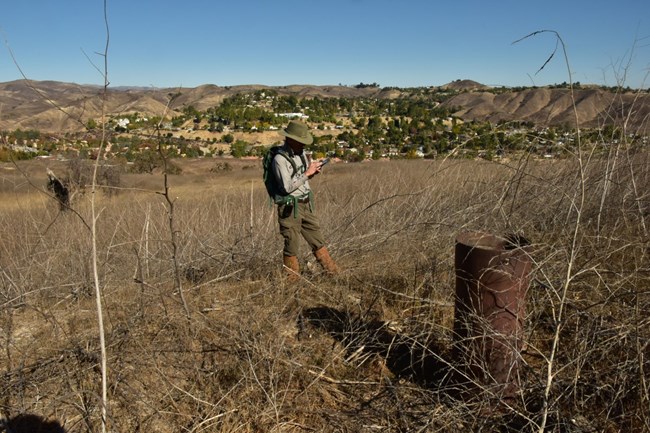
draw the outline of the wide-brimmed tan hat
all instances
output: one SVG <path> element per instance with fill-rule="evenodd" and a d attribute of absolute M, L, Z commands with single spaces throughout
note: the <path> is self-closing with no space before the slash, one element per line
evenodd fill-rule
<path fill-rule="evenodd" d="M 313 143 L 313 136 L 310 134 L 309 129 L 306 124 L 303 123 L 296 120 L 292 120 L 284 130 L 279 131 L 280 134 L 286 137 L 288 137 L 308 146 Z"/>

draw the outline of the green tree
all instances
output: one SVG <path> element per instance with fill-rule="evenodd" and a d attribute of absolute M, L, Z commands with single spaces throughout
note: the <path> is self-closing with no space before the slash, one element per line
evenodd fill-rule
<path fill-rule="evenodd" d="M 154 170 L 162 165 L 162 160 L 160 156 L 157 152 L 150 150 L 146 150 L 139 153 L 135 158 L 134 163 L 132 167 L 132 171 L 136 173 L 145 173 L 152 174 Z"/>
<path fill-rule="evenodd" d="M 236 158 L 241 158 L 239 157 L 247 156 L 247 152 L 246 150 L 248 146 L 247 142 L 243 140 L 237 140 L 237 141 L 231 144 L 231 155 Z"/>

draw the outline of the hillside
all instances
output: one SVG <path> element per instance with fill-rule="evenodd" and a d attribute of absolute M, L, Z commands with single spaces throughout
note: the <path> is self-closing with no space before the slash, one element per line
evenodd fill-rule
<path fill-rule="evenodd" d="M 481 120 L 494 122 L 515 120 L 531 122 L 540 125 L 576 125 L 576 116 L 581 127 L 597 127 L 614 122 L 627 121 L 630 128 L 644 134 L 648 132 L 647 120 L 650 115 L 650 95 L 633 93 L 618 94 L 597 89 L 574 90 L 575 105 L 574 113 L 570 89 L 535 88 L 498 94 L 482 91 L 462 93 L 447 100 L 444 105 L 461 108 L 454 114 L 466 120 Z"/>
<path fill-rule="evenodd" d="M 576 110 L 574 114 L 570 90 L 563 88 L 530 88 L 521 90 L 493 89 L 471 80 L 457 80 L 446 85 L 431 89 L 450 94 L 442 105 L 455 108 L 455 115 L 465 120 L 490 121 L 525 121 L 540 125 L 576 125 L 576 116 L 581 127 L 597 127 L 609 123 L 627 121 L 628 130 L 647 134 L 647 120 L 650 115 L 650 96 L 646 93 L 616 93 L 596 88 L 578 89 L 574 92 Z M 55 133 L 81 131 L 89 120 L 102 118 L 103 87 L 47 81 L 19 81 L 0 83 L 0 130 L 31 129 Z M 383 99 L 410 97 L 409 89 L 365 87 L 294 85 L 274 87 L 259 85 L 219 86 L 208 84 L 193 88 L 129 88 L 109 89 L 106 93 L 105 113 L 110 116 L 136 112 L 146 116 L 177 116 L 183 108 L 191 105 L 201 111 L 217 105 L 225 98 L 240 93 L 246 93 L 271 88 L 281 96 L 291 95 L 300 98 L 354 98 L 361 97 Z"/>
<path fill-rule="evenodd" d="M 100 119 L 102 115 L 103 87 L 47 81 L 19 81 L 0 83 L 0 130 L 37 129 L 44 132 L 63 132 L 82 131 L 88 119 Z M 131 88 L 109 89 L 106 93 L 106 101 L 105 112 L 110 116 L 118 116 L 122 113 L 138 112 L 146 116 L 164 116 L 169 117 L 179 115 L 182 108 L 190 105 L 199 110 L 204 110 L 219 104 L 224 98 L 241 93 L 248 93 L 264 89 L 273 89 L 280 95 L 293 95 L 297 97 L 342 97 L 346 98 L 361 97 L 389 98 L 397 96 L 395 91 L 386 91 L 376 88 L 360 88 L 337 86 L 309 86 L 299 85 L 276 87 L 257 85 L 245 85 L 224 87 L 208 84 L 193 88 Z"/>
<path fill-rule="evenodd" d="M 176 158 L 182 172 L 165 178 L 158 174 L 123 173 L 115 194 L 77 193 L 72 199 L 72 210 L 63 212 L 45 190 L 47 168 L 64 175 L 66 167 L 89 167 L 64 161 L 40 159 L 0 164 L 0 229 L 2 233 L 0 335 L 0 425 L 4 414 L 13 433 L 49 432 L 53 430 L 15 428 L 25 414 L 59 422 L 67 433 L 101 432 L 102 359 L 106 360 L 107 431 L 130 433 L 262 433 L 546 432 L 550 433 L 649 432 L 650 394 L 647 387 L 650 364 L 650 287 L 648 225 L 650 174 L 650 152 L 622 149 L 608 158 L 539 160 L 532 158 L 510 163 L 463 159 L 370 161 L 356 164 L 332 163 L 313 179 L 316 209 L 332 255 L 343 272 L 335 278 L 323 273 L 306 243 L 300 243 L 301 281 L 296 285 L 286 281 L 275 209 L 269 205 L 259 161 L 229 158 Z M 520 314 L 523 298 L 513 296 L 497 311 L 466 321 L 456 314 L 456 287 L 466 287 L 468 272 L 456 272 L 456 264 L 469 253 L 457 247 L 461 234 L 470 230 L 528 240 L 525 260 L 512 246 L 498 255 L 488 244 L 475 248 L 480 281 L 509 285 L 520 260 L 533 264 L 525 293 L 525 314 Z M 519 391 L 511 398 L 486 365 L 475 378 L 473 371 L 498 356 Z M 514 316 L 525 332 L 504 337 L 489 326 L 498 320 L 511 324 Z M 455 336 L 455 324 L 471 323 L 473 331 L 466 341 Z M 454 349 L 474 343 L 473 358 L 456 357 Z M 497 355 L 505 347 L 519 348 L 522 340 L 525 346 L 514 359 Z M 96 244 L 91 244 L 92 199 L 97 208 Z M 98 303 L 105 323 L 105 357 L 98 322 Z M 93 282 L 92 246 L 96 245 L 98 283 Z M 160 192 L 169 180 L 173 210 Z M 496 291 L 480 290 L 485 299 L 497 299 Z M 604 191 L 604 173 L 612 180 Z M 470 374 L 471 383 L 455 373 Z"/>

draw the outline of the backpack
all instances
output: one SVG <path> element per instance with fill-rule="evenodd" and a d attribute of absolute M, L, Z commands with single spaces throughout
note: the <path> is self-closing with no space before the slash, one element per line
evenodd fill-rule
<path fill-rule="evenodd" d="M 271 203 L 279 204 L 283 204 L 291 201 L 291 196 L 283 194 L 283 190 L 279 187 L 272 168 L 273 161 L 276 155 L 280 154 L 288 160 L 293 168 L 292 177 L 296 175 L 298 171 L 298 167 L 293 159 L 284 149 L 282 145 L 276 145 L 269 149 L 264 156 L 263 161 L 263 178 L 267 192 L 270 198 Z M 304 159 L 303 160 L 303 164 L 305 164 Z"/>

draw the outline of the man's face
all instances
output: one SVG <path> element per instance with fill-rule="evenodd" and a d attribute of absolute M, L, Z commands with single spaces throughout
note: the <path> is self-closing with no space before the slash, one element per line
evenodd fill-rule
<path fill-rule="evenodd" d="M 303 154 L 304 144 L 295 140 L 291 138 L 287 137 L 287 143 L 294 153 L 294 154 L 299 156 Z"/>

